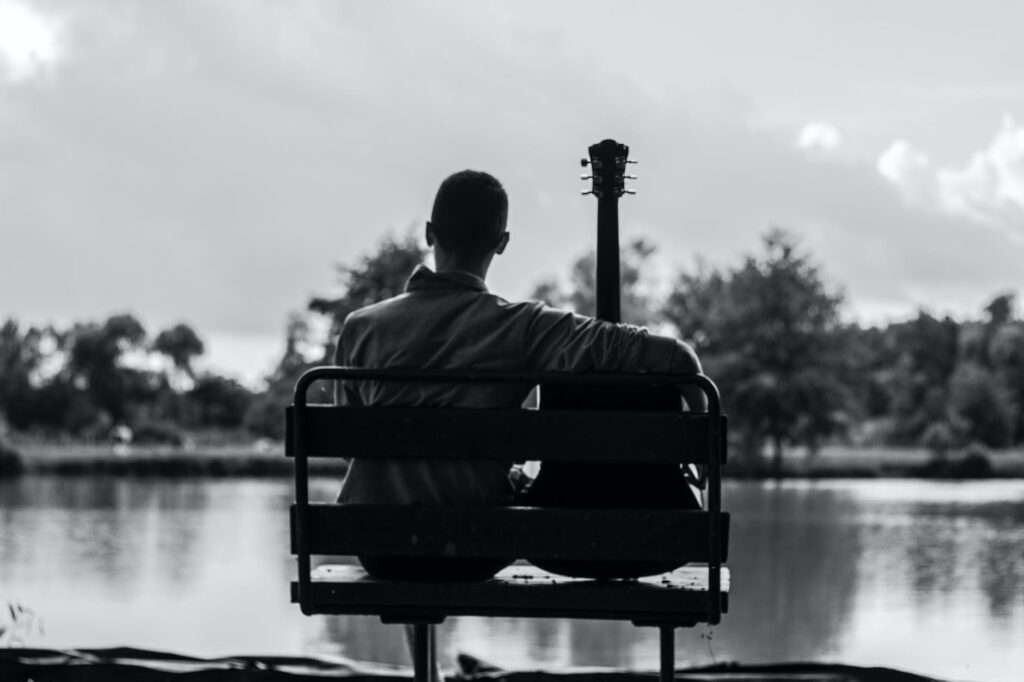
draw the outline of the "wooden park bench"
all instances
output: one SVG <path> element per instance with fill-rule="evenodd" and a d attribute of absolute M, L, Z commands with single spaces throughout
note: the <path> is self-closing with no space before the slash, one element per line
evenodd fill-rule
<path fill-rule="evenodd" d="M 669 681 L 674 675 L 674 628 L 717 623 L 728 605 L 729 575 L 725 566 L 729 515 L 721 511 L 720 472 L 725 455 L 725 423 L 716 386 L 704 375 L 589 375 L 373 370 L 325 366 L 309 370 L 297 381 L 293 406 L 288 409 L 287 454 L 294 458 L 295 502 L 291 509 L 292 551 L 298 558 L 298 580 L 291 584 L 291 598 L 305 614 L 357 614 L 378 616 L 385 622 L 414 624 L 413 658 L 416 680 L 427 680 L 433 667 L 430 625 L 442 622 L 448 616 L 479 616 L 626 620 L 660 628 L 660 679 Z M 567 462 L 636 463 L 670 462 L 700 465 L 707 476 L 705 510 L 645 509 L 587 509 L 516 507 L 435 507 L 416 505 L 345 505 L 309 502 L 308 465 L 311 457 L 534 460 Z M 708 413 L 564 410 L 366 407 L 307 404 L 307 390 L 317 380 L 451 383 L 494 383 L 640 386 L 694 383 L 708 396 Z M 357 564 L 311 566 L 313 555 L 363 555 L 468 558 L 529 558 L 541 560 L 615 560 L 688 562 L 686 566 L 653 578 L 602 581 L 564 578 L 518 562 L 483 582 L 386 581 L 370 578 Z"/>

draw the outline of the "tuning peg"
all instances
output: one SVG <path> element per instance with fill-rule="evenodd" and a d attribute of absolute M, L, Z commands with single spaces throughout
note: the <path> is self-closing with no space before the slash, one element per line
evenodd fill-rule
<path fill-rule="evenodd" d="M 591 180 L 593 179 L 593 175 L 581 175 L 580 178 L 580 180 Z"/>
<path fill-rule="evenodd" d="M 637 191 L 632 189 L 626 189 L 624 190 L 623 190 L 625 194 L 634 195 L 638 192 Z"/>
<path fill-rule="evenodd" d="M 594 194 L 593 190 L 583 190 L 585 191 L 581 191 L 581 195 L 585 195 Z"/>
<path fill-rule="evenodd" d="M 623 175 L 624 179 L 634 180 L 638 179 L 637 176 L 633 175 Z"/>
<path fill-rule="evenodd" d="M 636 164 L 639 162 L 636 160 L 627 160 L 626 164 Z"/>
<path fill-rule="evenodd" d="M 589 160 L 586 158 L 581 158 L 580 163 L 581 167 L 585 167 L 589 164 Z"/>

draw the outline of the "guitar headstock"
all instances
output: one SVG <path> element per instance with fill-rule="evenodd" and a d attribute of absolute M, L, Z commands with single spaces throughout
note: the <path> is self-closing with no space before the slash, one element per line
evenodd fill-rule
<path fill-rule="evenodd" d="M 617 199 L 624 194 L 635 194 L 635 190 L 625 188 L 625 179 L 636 179 L 625 172 L 627 164 L 637 163 L 628 159 L 629 147 L 611 139 L 606 139 L 596 144 L 592 145 L 588 148 L 589 158 L 581 159 L 581 166 L 591 166 L 591 174 L 581 176 L 582 180 L 592 180 L 591 189 L 581 193 L 593 194 L 600 199 L 607 198 Z"/>

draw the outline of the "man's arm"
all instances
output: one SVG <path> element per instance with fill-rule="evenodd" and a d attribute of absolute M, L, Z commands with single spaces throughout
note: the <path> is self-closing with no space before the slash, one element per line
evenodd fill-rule
<path fill-rule="evenodd" d="M 646 340 L 642 341 L 643 353 L 643 364 L 647 367 L 659 367 L 668 366 L 667 370 L 646 370 L 649 371 L 664 371 L 675 374 L 694 374 L 702 372 L 700 361 L 695 351 L 688 344 L 671 337 L 648 334 Z M 706 412 L 708 404 L 704 391 L 694 384 L 681 384 L 679 388 L 688 409 L 694 412 Z"/>

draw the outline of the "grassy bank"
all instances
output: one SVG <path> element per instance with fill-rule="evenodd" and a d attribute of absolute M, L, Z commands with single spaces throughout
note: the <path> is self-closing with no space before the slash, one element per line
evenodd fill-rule
<path fill-rule="evenodd" d="M 911 477 L 934 478 L 1024 478 L 1024 449 L 993 450 L 980 453 L 953 451 L 941 458 L 924 448 L 890 447 L 860 447 L 841 445 L 829 445 L 813 454 L 801 448 L 791 450 L 783 460 L 782 478 L 894 478 Z M 752 466 L 733 458 L 725 469 L 726 476 L 742 478 L 767 478 L 774 475 L 767 460 Z"/>
<path fill-rule="evenodd" d="M 18 453 L 19 465 L 5 473 L 40 473 L 65 475 L 94 474 L 182 477 L 216 476 L 289 476 L 292 472 L 292 461 L 283 456 L 283 444 L 262 442 L 247 444 L 198 446 L 189 450 L 165 446 L 116 446 L 107 444 L 24 442 L 11 444 Z M 783 461 L 782 478 L 870 478 L 915 477 L 938 478 L 1024 478 L 1024 449 L 987 451 L 980 459 L 969 460 L 963 452 L 953 452 L 939 461 L 932 452 L 922 448 L 858 447 L 833 445 L 825 447 L 813 455 L 799 449 L 792 450 Z M 767 460 L 751 465 L 733 456 L 723 472 L 727 478 L 770 478 L 774 476 Z M 342 475 L 347 467 L 343 461 L 317 459 L 310 462 L 313 473 Z"/>

